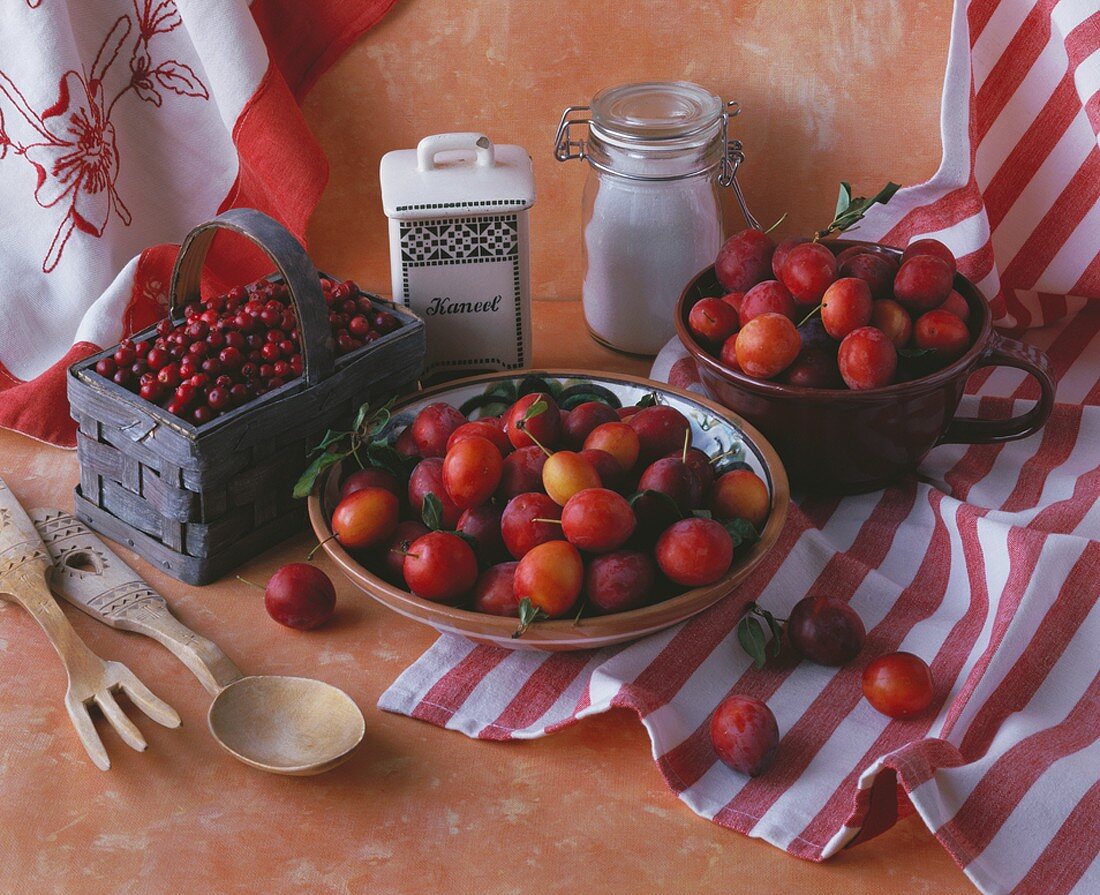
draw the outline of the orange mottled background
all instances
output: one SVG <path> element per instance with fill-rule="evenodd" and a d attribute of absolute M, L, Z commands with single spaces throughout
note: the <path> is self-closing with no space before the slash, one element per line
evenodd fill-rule
<path fill-rule="evenodd" d="M 743 140 L 748 158 L 740 175 L 753 212 L 767 224 L 788 213 L 779 235 L 807 232 L 830 221 L 839 180 L 849 180 L 863 195 L 890 180 L 910 185 L 928 178 L 940 163 L 939 100 L 951 17 L 951 0 L 815 0 L 697 0 L 690 2 L 647 0 L 606 3 L 553 0 L 400 0 L 392 12 L 319 81 L 305 102 L 306 118 L 329 157 L 332 177 L 309 231 L 310 249 L 320 267 L 347 276 L 376 291 L 390 292 L 386 222 L 379 203 L 378 164 L 386 150 L 414 147 L 422 136 L 445 131 L 483 130 L 495 141 L 523 145 L 534 158 L 537 198 L 532 219 L 532 276 L 535 298 L 577 298 L 580 290 L 580 201 L 585 172 L 584 162 L 557 163 L 551 154 L 555 129 L 564 106 L 586 103 L 599 88 L 633 80 L 690 79 L 743 106 L 733 134 Z M 727 229 L 743 226 L 732 202 L 728 202 Z"/>

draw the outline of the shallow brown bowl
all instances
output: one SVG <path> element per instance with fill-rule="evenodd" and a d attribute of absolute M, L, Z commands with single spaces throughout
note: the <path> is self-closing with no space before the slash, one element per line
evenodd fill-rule
<path fill-rule="evenodd" d="M 718 582 L 639 609 L 603 616 L 536 622 L 520 639 L 513 639 L 518 620 L 430 602 L 382 580 L 331 538 L 329 521 L 339 493 L 341 475 L 339 466 L 333 466 L 319 479 L 309 499 L 310 521 L 317 536 L 345 576 L 365 593 L 400 614 L 446 633 L 459 634 L 477 642 L 513 648 L 555 651 L 597 648 L 630 641 L 662 630 L 695 615 L 729 594 L 773 547 L 788 513 L 789 491 L 786 473 L 775 451 L 757 430 L 726 408 L 695 395 L 654 381 L 625 375 L 569 370 L 547 370 L 483 375 L 449 383 L 409 396 L 394 407 L 390 431 L 400 430 L 426 405 L 440 400 L 457 406 L 507 379 L 518 382 L 530 375 L 553 379 L 591 381 L 613 391 L 626 407 L 635 404 L 644 396 L 653 392 L 659 401 L 683 412 L 692 423 L 694 444 L 714 456 L 741 444 L 745 453 L 742 458 L 767 483 L 771 496 L 771 510 L 759 540 L 747 550 L 739 551 L 729 572 Z"/>
<path fill-rule="evenodd" d="M 877 489 L 913 471 L 936 444 L 1001 442 L 1027 437 L 1042 428 L 1053 406 L 1054 381 L 1048 358 L 1038 349 L 994 332 L 988 303 L 969 279 L 957 274 L 954 287 L 970 305 L 971 348 L 950 365 L 920 378 L 872 390 L 815 389 L 753 379 L 724 365 L 695 341 L 686 323 L 693 305 L 703 297 L 723 295 L 712 266 L 699 273 L 685 288 L 677 304 L 675 324 L 679 339 L 695 360 L 703 386 L 717 400 L 758 427 L 775 446 L 797 487 L 853 493 Z M 1023 415 L 1007 419 L 959 418 L 955 414 L 969 377 L 979 367 L 1012 366 L 1032 374 L 1040 386 L 1040 399 Z M 838 239 L 827 244 L 835 251 L 854 245 L 872 245 L 881 252 L 900 257 L 898 248 Z"/>

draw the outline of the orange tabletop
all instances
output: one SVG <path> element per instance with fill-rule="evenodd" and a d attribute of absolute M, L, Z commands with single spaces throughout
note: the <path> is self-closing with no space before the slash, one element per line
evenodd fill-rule
<path fill-rule="evenodd" d="M 86 757 L 61 704 L 66 683 L 59 662 L 34 622 L 12 603 L 0 605 L 0 893 L 338 893 L 698 892 L 933 893 L 968 893 L 975 890 L 916 817 L 822 865 L 808 864 L 696 816 L 667 790 L 652 761 L 644 730 L 631 713 L 619 711 L 592 718 L 540 741 L 481 743 L 374 707 L 380 694 L 434 639 L 433 631 L 390 613 L 353 589 L 321 554 L 317 561 L 337 580 L 338 612 L 331 624 L 307 634 L 282 628 L 266 617 L 260 592 L 231 577 L 205 588 L 183 586 L 119 547 L 120 554 L 167 597 L 174 612 L 187 624 L 218 642 L 246 672 L 314 676 L 347 690 L 364 711 L 368 730 L 362 746 L 345 765 L 321 777 L 284 779 L 245 767 L 220 750 L 206 730 L 207 692 L 165 649 L 141 637 L 108 629 L 68 606 L 63 610 L 96 653 L 125 662 L 182 716 L 183 727 L 167 731 L 130 709 L 150 746 L 145 753 L 132 752 L 100 718 L 96 722 L 114 764 L 100 773 Z M 0 432 L 0 472 L 25 507 L 72 507 L 71 490 L 78 477 L 75 453 L 49 448 L 8 432 Z M 538 302 L 535 317 L 535 364 L 645 373 L 649 363 L 608 352 L 584 336 L 578 304 Z M 312 539 L 304 533 L 240 568 L 241 576 L 262 583 L 279 565 L 304 558 Z"/>

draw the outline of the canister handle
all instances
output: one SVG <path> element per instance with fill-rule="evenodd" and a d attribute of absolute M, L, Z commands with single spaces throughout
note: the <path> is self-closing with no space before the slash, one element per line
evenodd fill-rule
<path fill-rule="evenodd" d="M 482 167 L 493 167 L 495 160 L 495 148 L 491 140 L 484 134 L 476 132 L 455 132 L 428 136 L 422 139 L 417 145 L 417 164 L 419 172 L 436 169 L 435 158 L 438 153 L 450 150 L 474 150 L 476 154 L 476 165 Z"/>

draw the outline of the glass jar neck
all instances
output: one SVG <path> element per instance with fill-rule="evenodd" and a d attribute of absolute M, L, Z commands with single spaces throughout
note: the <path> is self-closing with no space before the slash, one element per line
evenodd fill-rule
<path fill-rule="evenodd" d="M 720 118 L 693 134 L 679 135 L 674 139 L 641 141 L 622 139 L 601 129 L 595 121 L 591 122 L 584 155 L 591 166 L 598 171 L 640 181 L 669 181 L 717 173 L 723 155 L 722 122 Z"/>

